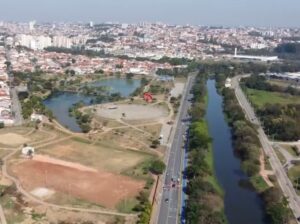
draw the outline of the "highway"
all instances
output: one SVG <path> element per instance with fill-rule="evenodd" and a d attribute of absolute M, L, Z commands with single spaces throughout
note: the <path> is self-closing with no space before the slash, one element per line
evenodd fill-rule
<path fill-rule="evenodd" d="M 185 199 L 182 184 L 182 172 L 185 167 L 185 160 L 184 139 L 189 125 L 188 121 L 183 121 L 188 115 L 188 110 L 192 103 L 188 100 L 191 96 L 190 91 L 194 82 L 195 76 L 189 76 L 184 92 L 182 96 L 181 103 L 177 120 L 174 125 L 174 134 L 171 138 L 171 145 L 167 161 L 167 166 L 166 171 L 163 177 L 163 183 L 164 183 L 162 195 L 160 199 L 158 219 L 156 223 L 161 224 L 175 224 L 179 222 L 180 218 L 180 214 L 184 197 Z"/>
<path fill-rule="evenodd" d="M 293 213 L 296 218 L 300 216 L 300 198 L 295 191 L 293 186 L 285 171 L 272 147 L 272 143 L 270 142 L 263 129 L 258 118 L 257 118 L 253 109 L 245 95 L 241 89 L 239 83 L 240 78 L 248 76 L 247 74 L 243 76 L 238 76 L 233 78 L 231 84 L 235 91 L 235 94 L 248 119 L 254 124 L 257 125 L 258 136 L 265 154 L 269 157 L 269 161 L 274 172 L 277 178 L 277 180 L 284 194 L 287 198 L 291 209 Z"/>
<path fill-rule="evenodd" d="M 19 100 L 16 88 L 12 86 L 13 79 L 13 74 L 11 70 L 11 68 L 10 66 L 7 70 L 8 76 L 9 74 L 9 79 L 10 93 L 12 101 L 12 112 L 14 119 L 14 125 L 17 126 L 22 125 L 23 123 L 23 118 L 22 113 L 21 104 Z M 6 49 L 5 58 L 6 56 L 6 61 L 10 61 L 11 56 L 10 55 L 10 50 L 8 49 Z"/>

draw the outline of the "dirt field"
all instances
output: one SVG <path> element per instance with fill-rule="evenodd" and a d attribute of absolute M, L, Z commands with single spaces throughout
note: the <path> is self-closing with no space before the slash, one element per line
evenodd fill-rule
<path fill-rule="evenodd" d="M 74 163 L 66 161 L 53 158 L 49 157 L 50 156 L 38 155 L 34 155 L 32 159 L 32 160 L 40 162 L 48 163 L 58 165 L 75 169 L 82 171 L 97 172 L 97 170 L 86 166 L 84 166 L 78 163 Z"/>
<path fill-rule="evenodd" d="M 159 119 L 168 115 L 168 111 L 164 107 L 160 106 L 140 105 L 128 104 L 129 105 L 123 104 L 119 104 L 116 109 L 109 109 L 109 106 L 105 105 L 97 106 L 96 109 L 96 114 L 101 117 L 112 119 L 121 119 L 121 118 L 125 120 L 155 120 Z M 125 116 L 122 116 L 123 113 L 125 113 Z"/>
<path fill-rule="evenodd" d="M 81 142 L 74 140 L 68 140 L 60 143 L 36 150 L 37 151 L 42 154 L 46 154 L 56 158 L 82 164 L 91 167 L 101 170 L 105 170 L 109 172 L 120 173 L 135 166 L 143 161 L 149 157 L 149 155 L 143 153 L 137 152 L 132 151 L 121 148 L 112 142 L 101 142 L 101 144 L 92 145 Z"/>
<path fill-rule="evenodd" d="M 36 188 L 43 187 L 68 194 L 91 202 L 96 203 L 108 208 L 114 208 L 121 201 L 127 198 L 133 197 L 137 195 L 139 191 L 143 189 L 145 183 L 142 181 L 138 181 L 128 177 L 115 174 L 104 171 L 93 172 L 87 171 L 83 171 L 70 167 L 48 163 L 31 160 L 24 160 L 24 161 L 13 166 L 12 171 L 20 180 L 22 184 L 29 192 Z"/>
<path fill-rule="evenodd" d="M 8 133 L 4 134 L 0 134 L 0 143 L 4 145 L 13 146 L 15 146 L 23 144 L 29 141 L 31 139 L 21 136 L 20 134 L 12 133 Z"/>

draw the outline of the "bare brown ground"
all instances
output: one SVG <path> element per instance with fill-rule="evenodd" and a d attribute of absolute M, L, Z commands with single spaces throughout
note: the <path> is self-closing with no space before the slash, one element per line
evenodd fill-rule
<path fill-rule="evenodd" d="M 137 195 L 139 191 L 143 189 L 145 183 L 142 181 L 138 181 L 128 177 L 100 171 L 97 172 L 83 171 L 70 167 L 31 160 L 27 160 L 17 164 L 12 167 L 12 171 L 19 179 L 26 190 L 31 191 L 38 187 L 45 187 L 83 199 L 93 203 L 97 203 L 108 208 L 114 208 L 120 201 Z"/>
<path fill-rule="evenodd" d="M 52 164 L 59 165 L 66 167 L 73 168 L 82 171 L 97 172 L 97 170 L 93 168 L 88 167 L 80 164 L 57 159 L 49 157 L 50 156 L 40 155 L 34 155 L 32 159 L 32 160 L 40 162 L 48 163 Z"/>
<path fill-rule="evenodd" d="M 273 171 L 266 170 L 265 167 L 264 155 L 263 152 L 260 156 L 260 174 L 265 181 L 269 187 L 270 187 L 274 186 L 272 182 L 270 180 L 268 176 L 269 175 L 275 174 L 273 172 Z"/>
<path fill-rule="evenodd" d="M 26 138 L 21 135 L 13 133 L 4 133 L 6 134 L 1 134 L 0 137 L 0 143 L 5 145 L 14 146 L 23 144 L 29 141 L 31 139 Z"/>

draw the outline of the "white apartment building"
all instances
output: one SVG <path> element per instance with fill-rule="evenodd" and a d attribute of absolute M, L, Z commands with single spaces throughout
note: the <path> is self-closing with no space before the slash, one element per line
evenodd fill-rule
<path fill-rule="evenodd" d="M 54 47 L 58 47 L 71 48 L 72 46 L 72 40 L 69 38 L 65 36 L 54 36 L 53 39 L 53 45 Z"/>
<path fill-rule="evenodd" d="M 34 36 L 30 35 L 20 34 L 16 36 L 15 41 L 16 45 L 24 46 L 31 49 L 36 50 L 41 50 L 47 47 L 52 46 L 52 42 L 50 37 L 44 36 Z"/>

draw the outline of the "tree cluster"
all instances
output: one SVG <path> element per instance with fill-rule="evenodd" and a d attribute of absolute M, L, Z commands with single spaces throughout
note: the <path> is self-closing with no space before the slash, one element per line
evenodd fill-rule
<path fill-rule="evenodd" d="M 207 178 L 215 174 L 205 159 L 210 147 L 211 139 L 209 135 L 207 126 L 203 118 L 205 111 L 205 107 L 203 106 L 202 110 L 198 111 L 194 105 L 204 105 L 206 90 L 205 85 L 206 77 L 198 75 L 196 82 L 192 91 L 194 95 L 192 111 L 192 122 L 189 133 L 189 143 L 188 147 L 189 155 L 189 164 L 185 172 L 185 174 L 189 181 L 186 191 L 188 197 L 186 211 L 186 219 L 188 224 L 202 223 L 219 224 L 226 223 L 226 220 L 222 211 L 222 208 L 216 208 L 211 206 L 208 202 L 210 198 L 215 197 L 222 201 L 222 195 L 220 195 L 215 187 Z"/>
<path fill-rule="evenodd" d="M 267 209 L 267 213 L 271 219 L 272 224 L 279 224 L 290 223 L 290 222 L 293 218 L 288 206 L 288 202 L 284 196 L 282 194 L 281 190 L 277 187 L 274 187 L 267 189 L 262 195 Z"/>
<path fill-rule="evenodd" d="M 244 113 L 239 105 L 237 100 L 235 96 L 234 90 L 223 88 L 222 90 L 222 94 L 224 98 L 224 112 L 228 115 L 229 123 L 232 128 L 232 134 L 234 147 L 238 154 L 242 160 L 242 168 L 250 177 L 256 175 L 259 171 L 260 167 L 259 159 L 261 146 L 258 138 L 256 130 L 250 122 L 246 121 Z M 278 187 L 272 187 L 262 192 L 262 197 L 265 204 L 265 208 L 268 215 L 272 224 L 278 224 L 289 223 L 293 218 L 290 211 L 286 200 L 283 195 L 281 191 Z M 225 78 L 216 77 L 216 80 L 221 82 Z M 224 81 L 221 85 L 219 82 L 219 86 L 224 86 Z"/>
<path fill-rule="evenodd" d="M 246 119 L 244 113 L 239 104 L 235 96 L 234 90 L 229 89 L 225 87 L 222 92 L 224 99 L 224 111 L 229 119 L 229 124 L 232 128 L 232 133 L 234 148 L 238 155 L 242 161 L 242 167 L 249 177 L 257 175 L 260 169 L 260 159 L 259 161 L 260 153 L 260 148 L 261 146 L 257 136 L 257 133 L 255 129 Z"/>
<path fill-rule="evenodd" d="M 267 82 L 267 78 L 265 76 L 257 75 L 250 75 L 252 76 L 242 79 L 242 84 L 248 88 L 254 89 L 267 91 L 274 92 L 278 92 L 285 93 L 293 95 L 300 95 L 300 90 L 297 89 L 290 86 L 286 87 L 281 86 Z"/>
<path fill-rule="evenodd" d="M 296 111 L 300 111 L 300 104 L 290 104 L 286 105 L 278 104 L 267 104 L 260 108 L 256 108 L 256 113 L 260 118 L 262 122 L 265 132 L 270 136 L 275 139 L 283 141 L 296 141 L 300 139 L 300 126 L 299 128 L 300 116 Z M 248 88 L 274 92 L 286 93 L 287 94 L 300 96 L 300 92 L 298 89 L 291 87 L 283 87 L 276 85 L 271 84 L 267 82 L 265 77 L 256 75 L 251 76 L 243 79 L 243 85 Z"/>
<path fill-rule="evenodd" d="M 73 107 L 69 108 L 69 113 L 70 115 L 75 117 L 77 122 L 81 129 L 83 133 L 88 133 L 91 129 L 91 124 L 90 124 L 92 119 L 90 115 L 89 114 L 85 114 L 80 111 L 79 108 L 83 106 L 84 104 L 81 102 L 74 104 Z"/>
<path fill-rule="evenodd" d="M 42 114 L 48 116 L 50 120 L 51 119 L 53 118 L 53 115 L 51 111 L 45 107 L 41 98 L 36 96 L 30 96 L 30 97 L 21 101 L 22 110 L 22 114 L 24 118 L 25 119 L 29 118 L 33 112 L 40 114 Z"/>
<path fill-rule="evenodd" d="M 300 125 L 299 127 L 300 119 L 300 114 L 297 112 L 300 111 L 300 104 L 290 104 L 286 105 L 276 104 L 267 104 L 262 108 L 257 109 L 257 113 L 261 120 L 263 124 L 264 129 L 268 135 L 277 140 L 286 141 L 298 141 L 300 138 Z"/>

